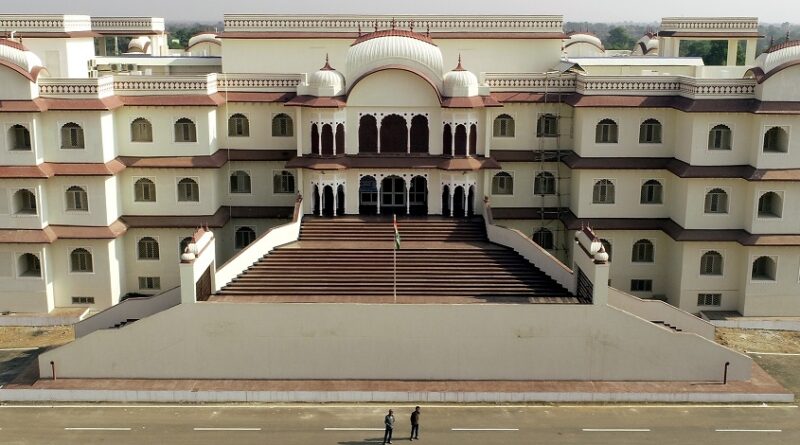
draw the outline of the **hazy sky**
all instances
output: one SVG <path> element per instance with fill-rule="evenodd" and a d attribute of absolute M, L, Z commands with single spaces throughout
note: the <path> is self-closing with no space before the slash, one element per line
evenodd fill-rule
<path fill-rule="evenodd" d="M 399 1 L 370 0 L 136 0 L 0 0 L 0 13 L 69 13 L 95 15 L 138 15 L 164 17 L 173 21 L 197 20 L 210 21 L 221 21 L 224 13 L 350 13 L 401 14 L 405 13 L 432 14 L 563 14 L 566 21 L 629 21 L 654 22 L 665 16 L 756 16 L 767 23 L 800 22 L 800 1 L 794 0 L 677 0 L 661 1 L 639 0 L 577 0 L 567 1 L 547 0 L 406 0 L 407 7 L 399 9 Z"/>

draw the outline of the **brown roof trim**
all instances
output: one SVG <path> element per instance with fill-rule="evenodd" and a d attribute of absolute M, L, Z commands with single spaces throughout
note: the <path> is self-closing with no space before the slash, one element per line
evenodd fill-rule
<path fill-rule="evenodd" d="M 543 161 L 548 162 L 558 162 L 567 152 L 562 151 L 561 153 L 551 150 L 542 151 L 533 149 L 519 150 L 497 149 L 491 149 L 490 154 L 492 158 L 499 162 L 539 162 Z"/>
<path fill-rule="evenodd" d="M 18 65 L 14 63 L 9 62 L 5 60 L 0 60 L 0 66 L 4 66 L 12 70 L 21 75 L 31 82 L 35 82 L 35 78 L 31 72 L 29 72 Z"/>
<path fill-rule="evenodd" d="M 228 160 L 233 161 L 288 161 L 295 157 L 297 153 L 295 149 L 290 150 L 280 149 L 282 150 L 272 149 L 232 149 L 220 148 L 228 153 Z"/>
<path fill-rule="evenodd" d="M 723 40 L 734 37 L 745 38 L 762 38 L 763 36 L 758 32 L 727 32 L 723 33 L 715 32 L 703 32 L 681 31 L 658 31 L 658 37 L 705 37 L 714 39 Z"/>
<path fill-rule="evenodd" d="M 42 112 L 47 110 L 47 103 L 45 99 L 40 98 L 36 98 L 31 100 L 0 100 L 0 112 Z"/>
<path fill-rule="evenodd" d="M 407 66 L 396 64 L 389 64 L 381 66 L 363 74 L 352 83 L 348 89 L 348 93 L 352 91 L 360 81 L 371 75 L 382 71 L 395 69 L 405 71 L 417 75 L 431 86 L 437 96 L 440 104 L 442 103 L 442 96 L 435 82 L 423 73 Z"/>
<path fill-rule="evenodd" d="M 228 155 L 227 150 L 219 150 L 211 155 L 189 156 L 144 157 L 122 156 L 117 159 L 127 167 L 132 168 L 220 168 L 228 162 Z"/>
<path fill-rule="evenodd" d="M 749 70 L 754 76 L 756 80 L 756 82 L 760 84 L 766 81 L 766 80 L 784 70 L 794 66 L 800 65 L 800 60 L 792 60 L 779 65 L 775 67 L 766 74 L 761 67 L 755 67 Z"/>
<path fill-rule="evenodd" d="M 102 37 L 99 33 L 92 31 L 57 32 L 24 32 L 15 32 L 13 36 L 23 38 L 69 38 L 92 37 Z M 0 31 L 0 37 L 9 38 L 11 33 L 7 31 Z"/>
<path fill-rule="evenodd" d="M 0 243 L 23 244 L 49 244 L 55 241 L 57 237 L 49 227 L 44 229 L 0 229 Z"/>
<path fill-rule="evenodd" d="M 119 100 L 125 105 L 130 106 L 210 106 L 215 107 L 225 103 L 225 98 L 223 94 L 219 93 L 215 93 L 210 95 L 184 95 L 162 96 L 119 96 Z"/>
<path fill-rule="evenodd" d="M 294 206 L 248 206 L 235 206 L 231 208 L 231 218 L 257 218 L 280 219 L 292 219 L 294 211 Z"/>
<path fill-rule="evenodd" d="M 104 164 L 80 163 L 44 163 L 33 166 L 0 166 L 0 178 L 25 178 L 32 179 L 49 178 L 55 176 L 112 176 L 120 172 L 125 169 L 125 165 L 117 159 L 115 159 Z"/>
<path fill-rule="evenodd" d="M 522 92 L 492 92 L 491 97 L 500 104 L 505 103 L 545 103 L 545 98 L 547 103 L 557 103 L 560 97 L 562 102 L 568 102 L 568 99 L 578 94 L 574 93 L 553 93 L 546 95 L 542 93 Z"/>
<path fill-rule="evenodd" d="M 473 108 L 496 107 L 502 107 L 503 105 L 491 96 L 476 96 L 472 97 L 447 97 L 443 98 L 441 106 L 444 108 Z"/>
<path fill-rule="evenodd" d="M 292 92 L 228 92 L 226 93 L 222 93 L 229 103 L 234 102 L 270 103 L 276 103 L 287 102 L 296 96 L 296 93 Z"/>
<path fill-rule="evenodd" d="M 218 209 L 214 215 L 178 215 L 174 216 L 154 215 L 126 215 L 121 218 L 130 228 L 195 228 L 205 226 L 216 228 L 221 228 L 230 220 L 231 214 L 229 207 L 223 206 Z"/>
<path fill-rule="evenodd" d="M 378 30 L 365 34 L 363 34 L 356 39 L 351 46 L 354 46 L 367 41 L 384 37 L 404 37 L 418 40 L 431 45 L 436 46 L 431 39 L 430 35 L 422 34 L 407 30 L 392 28 L 393 29 Z"/>
<path fill-rule="evenodd" d="M 128 226 L 121 220 L 116 220 L 109 226 L 91 227 L 93 226 L 76 226 L 54 225 L 49 226 L 56 235 L 58 239 L 115 239 L 123 235 L 127 232 Z"/>
<path fill-rule="evenodd" d="M 48 110 L 70 111 L 81 110 L 87 110 L 108 111 L 116 109 L 122 106 L 123 102 L 119 96 L 112 96 L 101 99 L 46 99 L 46 105 Z"/>
<path fill-rule="evenodd" d="M 318 108 L 342 108 L 346 106 L 346 96 L 330 97 L 318 97 L 306 95 L 300 95 L 293 98 L 284 104 L 287 106 L 294 106 Z"/>
<path fill-rule="evenodd" d="M 286 164 L 286 168 L 305 168 L 315 170 L 342 170 L 350 168 L 426 168 L 453 171 L 491 169 L 496 169 L 500 168 L 499 164 L 491 158 L 477 157 L 463 157 L 453 158 L 445 156 L 414 154 L 375 154 L 341 155 L 330 157 L 322 157 L 314 155 L 305 155 L 301 157 L 296 157 Z"/>

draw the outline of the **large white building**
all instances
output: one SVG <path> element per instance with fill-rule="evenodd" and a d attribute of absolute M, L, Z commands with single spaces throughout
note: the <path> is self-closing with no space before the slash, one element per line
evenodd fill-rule
<path fill-rule="evenodd" d="M 665 18 L 657 35 L 646 35 L 631 52 L 607 52 L 592 35 L 564 35 L 560 16 L 440 17 L 226 15 L 224 33 L 194 37 L 186 53 L 170 54 L 162 19 L 134 17 L 42 16 L 0 15 L 0 256 L 0 311 L 44 312 L 67 307 L 108 308 L 128 294 L 154 294 L 179 286 L 178 261 L 196 228 L 205 225 L 215 232 L 219 265 L 264 232 L 290 218 L 297 194 L 304 195 L 304 213 L 331 216 L 382 213 L 447 215 L 457 218 L 482 211 L 483 197 L 489 197 L 497 224 L 521 230 L 566 264 L 572 264 L 575 232 L 591 225 L 611 256 L 610 285 L 641 297 L 662 299 L 687 311 L 724 310 L 749 315 L 800 315 L 800 82 L 800 42 L 782 42 L 756 58 L 757 20 L 753 18 Z M 705 66 L 700 58 L 678 58 L 682 40 L 727 40 L 728 60 L 724 66 Z M 108 53 L 119 36 L 133 37 L 125 55 Z"/>

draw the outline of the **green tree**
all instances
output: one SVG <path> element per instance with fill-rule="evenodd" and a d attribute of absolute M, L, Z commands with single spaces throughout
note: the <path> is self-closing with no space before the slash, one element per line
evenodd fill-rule
<path fill-rule="evenodd" d="M 627 29 L 621 26 L 616 26 L 608 29 L 608 37 L 605 44 L 606 49 L 619 50 L 628 50 L 632 48 L 636 42 L 636 40 L 629 33 Z"/>

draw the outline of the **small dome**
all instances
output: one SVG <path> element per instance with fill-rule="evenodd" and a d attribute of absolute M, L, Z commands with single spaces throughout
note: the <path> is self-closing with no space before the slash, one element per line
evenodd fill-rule
<path fill-rule="evenodd" d="M 331 97 L 340 96 L 345 94 L 345 80 L 343 75 L 331 67 L 327 55 L 324 67 L 309 76 L 305 85 L 300 85 L 298 93 L 302 95 L 310 95 L 318 97 Z"/>
<path fill-rule="evenodd" d="M 212 33 L 204 33 L 193 36 L 189 39 L 188 44 L 188 49 L 195 45 L 202 43 L 210 43 L 214 44 L 221 45 L 221 40 L 216 34 Z"/>
<path fill-rule="evenodd" d="M 599 38 L 594 35 L 590 33 L 576 33 L 578 32 L 568 34 L 568 38 L 565 42 L 565 47 L 571 45 L 580 43 L 584 43 L 589 44 L 596 47 L 601 50 L 605 50 L 604 49 L 602 42 Z"/>
<path fill-rule="evenodd" d="M 774 45 L 761 54 L 756 60 L 756 67 L 760 69 L 766 76 L 770 75 L 773 71 L 777 71 L 790 64 L 800 63 L 800 40 L 792 40 L 780 44 Z"/>
<path fill-rule="evenodd" d="M 127 53 L 140 54 L 144 54 L 149 52 L 150 47 L 151 43 L 151 39 L 146 36 L 140 36 L 133 39 L 129 42 L 128 47 Z"/>
<path fill-rule="evenodd" d="M 656 35 L 648 32 L 648 33 L 638 40 L 633 49 L 631 55 L 636 56 L 659 56 L 659 41 Z"/>
<path fill-rule="evenodd" d="M 457 67 L 444 75 L 443 84 L 443 95 L 447 97 L 466 97 L 477 96 L 479 84 L 478 79 L 472 72 L 468 71 L 462 67 L 460 55 Z"/>
<path fill-rule="evenodd" d="M 400 65 L 419 72 L 440 88 L 443 69 L 442 54 L 440 50 L 428 36 L 410 31 L 392 29 L 373 32 L 359 37 L 352 45 L 348 51 L 347 60 L 347 78 L 351 85 L 362 76 L 380 67 L 390 65 Z"/>
<path fill-rule="evenodd" d="M 44 67 L 40 58 L 34 53 L 30 51 L 20 43 L 6 39 L 0 39 L 0 62 L 9 65 L 33 81 L 37 78 L 39 73 Z"/>

